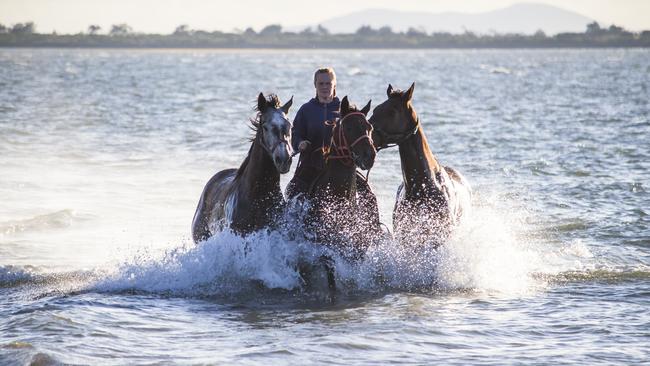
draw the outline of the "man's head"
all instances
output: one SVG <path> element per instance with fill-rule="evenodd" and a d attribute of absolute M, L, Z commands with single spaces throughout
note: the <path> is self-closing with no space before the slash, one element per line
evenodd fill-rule
<path fill-rule="evenodd" d="M 317 99 L 322 102 L 330 102 L 336 94 L 336 75 L 333 69 L 329 67 L 325 68 L 321 68 L 317 70 L 314 75 L 314 84 L 316 91 Z"/>

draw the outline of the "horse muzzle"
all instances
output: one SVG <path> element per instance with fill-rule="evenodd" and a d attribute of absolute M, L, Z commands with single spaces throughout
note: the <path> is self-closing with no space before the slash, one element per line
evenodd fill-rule
<path fill-rule="evenodd" d="M 285 142 L 277 145 L 273 155 L 273 161 L 276 168 L 280 174 L 284 174 L 290 171 L 292 160 L 292 153 L 290 145 Z M 285 144 L 284 149 L 280 149 L 280 144 L 281 145 Z"/>
<path fill-rule="evenodd" d="M 376 153 L 373 149 L 370 151 L 365 151 L 359 154 L 352 152 L 352 157 L 356 166 L 363 170 L 368 170 L 372 168 L 374 164 Z"/>

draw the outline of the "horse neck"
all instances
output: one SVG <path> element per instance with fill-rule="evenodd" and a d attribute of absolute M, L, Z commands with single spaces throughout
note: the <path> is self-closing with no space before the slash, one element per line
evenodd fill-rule
<path fill-rule="evenodd" d="M 351 199 L 356 196 L 356 166 L 354 165 L 350 166 L 345 164 L 340 160 L 328 160 L 323 175 L 323 181 L 325 185 L 329 187 L 328 194 L 338 198 Z"/>
<path fill-rule="evenodd" d="M 422 129 L 421 125 L 415 134 L 399 145 L 399 150 L 404 181 L 407 197 L 417 196 L 432 189 L 436 189 L 435 178 L 436 173 L 440 172 L 442 168 L 432 153 Z"/>
<path fill-rule="evenodd" d="M 246 159 L 240 168 L 241 172 L 238 175 L 238 179 L 242 187 L 248 191 L 249 196 L 253 197 L 262 196 L 268 196 L 269 192 L 280 192 L 280 175 L 275 166 L 272 159 L 260 142 L 260 137 L 257 135 L 252 144 Z"/>

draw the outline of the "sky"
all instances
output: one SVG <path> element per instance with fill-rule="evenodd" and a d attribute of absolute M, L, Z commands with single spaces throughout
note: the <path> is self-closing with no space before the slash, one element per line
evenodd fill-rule
<path fill-rule="evenodd" d="M 168 34 L 181 24 L 187 24 L 191 29 L 230 31 L 251 27 L 258 30 L 269 24 L 281 24 L 284 28 L 306 25 L 313 25 L 330 18 L 369 8 L 380 8 L 406 11 L 479 13 L 506 7 L 513 4 L 532 1 L 500 0 L 330 0 L 325 1 L 295 0 L 264 0 L 260 1 L 246 0 L 0 0 L 0 24 L 11 25 L 21 22 L 33 21 L 36 25 L 37 32 L 44 33 L 55 31 L 59 33 L 72 33 L 85 32 L 90 24 L 100 25 L 105 33 L 112 24 L 128 23 L 136 32 Z M 650 29 L 650 0 L 537 0 L 533 2 L 547 4 L 573 11 L 598 21 L 603 25 L 616 24 L 633 31 Z"/>

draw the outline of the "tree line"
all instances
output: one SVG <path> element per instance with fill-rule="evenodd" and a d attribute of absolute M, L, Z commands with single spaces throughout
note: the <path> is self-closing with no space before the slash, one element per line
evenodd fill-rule
<path fill-rule="evenodd" d="M 342 34 L 332 33 L 323 26 L 310 27 L 298 32 L 284 31 L 281 25 L 275 24 L 269 25 L 257 32 L 252 28 L 230 32 L 194 30 L 187 25 L 180 25 L 169 35 L 136 33 L 128 24 L 114 24 L 104 33 L 99 25 L 90 25 L 86 32 L 70 35 L 60 35 L 55 32 L 48 34 L 37 33 L 34 22 L 16 23 L 11 27 L 0 24 L 0 47 L 100 47 L 165 48 L 421 48 L 527 48 L 560 47 L 650 47 L 650 31 L 630 32 L 618 26 L 601 27 L 597 22 L 589 23 L 583 33 L 561 33 L 549 36 L 541 30 L 532 35 L 516 34 L 479 34 L 469 31 L 459 34 L 444 32 L 428 33 L 418 28 L 411 28 L 403 32 L 395 32 L 388 26 L 377 28 L 365 25 L 360 27 L 354 33 Z"/>

